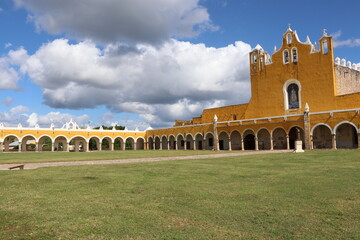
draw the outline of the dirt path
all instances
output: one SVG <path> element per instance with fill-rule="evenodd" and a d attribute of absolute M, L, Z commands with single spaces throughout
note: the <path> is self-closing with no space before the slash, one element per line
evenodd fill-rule
<path fill-rule="evenodd" d="M 35 169 L 45 167 L 70 166 L 91 165 L 119 164 L 131 163 L 150 162 L 166 161 L 177 160 L 202 159 L 214 158 L 229 157 L 238 156 L 255 155 L 277 153 L 289 153 L 294 150 L 274 150 L 272 151 L 267 151 L 235 152 L 218 154 L 204 155 L 181 156 L 167 157 L 145 158 L 122 159 L 120 160 L 104 160 L 82 161 L 56 162 L 31 163 L 24 163 L 24 169 Z M 9 170 L 9 168 L 23 164 L 17 164 L 0 164 L 0 170 Z"/>

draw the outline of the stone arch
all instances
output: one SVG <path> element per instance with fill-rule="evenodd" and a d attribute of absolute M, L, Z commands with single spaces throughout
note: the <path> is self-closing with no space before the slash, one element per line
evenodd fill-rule
<path fill-rule="evenodd" d="M 153 150 L 154 148 L 154 141 L 153 137 L 149 136 L 151 137 L 148 137 L 148 148 L 149 150 Z"/>
<path fill-rule="evenodd" d="M 145 139 L 142 137 L 138 137 L 136 140 L 136 150 L 144 150 L 145 143 Z"/>
<path fill-rule="evenodd" d="M 86 138 L 80 135 L 78 135 L 73 137 L 72 137 L 69 142 L 69 150 L 75 152 L 86 152 L 87 150 L 87 146 L 88 144 Z"/>
<path fill-rule="evenodd" d="M 221 132 L 220 133 L 218 138 L 219 140 L 219 150 L 229 150 L 229 134 L 227 132 L 223 131 Z"/>
<path fill-rule="evenodd" d="M 101 139 L 97 136 L 91 136 L 88 141 L 89 146 L 88 147 L 89 151 L 99 151 L 101 148 Z"/>
<path fill-rule="evenodd" d="M 242 137 L 241 139 L 241 133 L 237 130 L 233 130 L 235 131 L 232 131 L 230 135 L 231 147 L 232 150 L 241 150 L 242 148 L 241 141 Z"/>
<path fill-rule="evenodd" d="M 168 139 L 166 135 L 163 135 L 161 139 L 161 142 L 162 150 L 168 150 Z"/>
<path fill-rule="evenodd" d="M 305 137 L 303 128 L 299 126 L 292 126 L 289 130 L 288 134 L 289 138 L 289 145 L 290 149 L 295 149 L 295 142 L 297 139 L 297 127 L 300 131 L 300 138 L 302 142 L 302 146 L 304 150 L 305 146 Z"/>
<path fill-rule="evenodd" d="M 54 142 L 54 141 L 51 136 L 47 135 L 43 135 L 38 138 L 38 151 L 52 151 L 52 146 Z"/>
<path fill-rule="evenodd" d="M 159 136 L 155 136 L 154 147 L 155 150 L 159 150 L 160 148 L 161 141 Z"/>
<path fill-rule="evenodd" d="M 186 136 L 186 140 L 185 142 L 186 146 L 186 150 L 194 150 L 194 136 L 193 138 L 192 134 L 188 133 Z"/>
<path fill-rule="evenodd" d="M 20 151 L 19 146 L 19 140 L 20 138 L 15 134 L 9 134 L 5 136 L 4 135 L 3 141 L 4 147 L 3 151 L 6 152 L 13 152 Z"/>
<path fill-rule="evenodd" d="M 328 125 L 323 123 L 319 123 L 314 126 L 311 131 L 312 135 L 312 139 L 313 149 L 331 149 L 332 147 L 332 128 Z"/>
<path fill-rule="evenodd" d="M 358 147 L 358 130 L 355 124 L 351 123 L 353 122 L 344 121 L 335 126 L 334 131 L 336 135 L 336 148 L 344 148 L 349 149 Z"/>
<path fill-rule="evenodd" d="M 251 129 L 246 129 L 243 133 L 244 149 L 247 150 L 255 150 L 255 132 Z"/>
<path fill-rule="evenodd" d="M 287 134 L 285 129 L 281 127 L 277 127 L 272 131 L 273 145 L 273 149 L 287 149 Z"/>
<path fill-rule="evenodd" d="M 259 129 L 257 133 L 256 133 L 258 141 L 258 149 L 261 150 L 270 150 L 271 148 L 271 136 L 269 130 L 265 128 L 260 128 L 262 129 Z"/>
<path fill-rule="evenodd" d="M 101 150 L 111 150 L 112 148 L 112 146 L 113 142 L 111 137 L 109 136 L 104 136 L 101 141 Z"/>
<path fill-rule="evenodd" d="M 135 150 L 135 141 L 133 137 L 130 136 L 126 138 L 125 141 L 125 150 Z"/>
<path fill-rule="evenodd" d="M 171 134 L 170 136 L 169 134 L 169 146 L 171 150 L 175 150 L 176 148 L 176 140 L 175 136 Z"/>
<path fill-rule="evenodd" d="M 125 142 L 123 138 L 119 136 L 115 138 L 114 139 L 114 150 L 125 150 Z"/>
<path fill-rule="evenodd" d="M 177 144 L 178 150 L 184 150 L 185 148 L 185 139 L 183 135 L 182 134 L 178 134 L 176 140 L 177 138 Z"/>
<path fill-rule="evenodd" d="M 69 139 L 64 135 L 59 135 L 54 138 L 54 151 L 68 151 L 69 148 L 68 147 Z"/>
<path fill-rule="evenodd" d="M 214 143 L 215 145 L 214 138 L 214 134 L 211 132 L 207 132 L 205 135 L 206 142 L 205 140 L 205 142 L 206 150 L 213 150 L 214 148 Z"/>
<path fill-rule="evenodd" d="M 204 139 L 202 134 L 198 132 L 198 133 L 195 134 L 195 145 L 194 145 L 196 150 L 201 150 L 205 149 L 204 143 Z"/>
<path fill-rule="evenodd" d="M 35 136 L 31 134 L 26 134 L 28 135 L 23 136 L 20 141 L 21 143 L 21 151 L 23 152 L 32 151 L 36 151 L 36 146 L 37 140 Z"/>

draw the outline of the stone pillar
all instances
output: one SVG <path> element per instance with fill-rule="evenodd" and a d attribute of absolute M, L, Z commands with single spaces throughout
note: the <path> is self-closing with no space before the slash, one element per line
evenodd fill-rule
<path fill-rule="evenodd" d="M 312 142 L 310 138 L 310 130 L 311 132 L 310 125 L 310 116 L 309 111 L 305 111 L 304 116 L 304 134 L 305 148 L 306 150 L 310 150 L 311 148 Z"/>
<path fill-rule="evenodd" d="M 64 147 L 66 152 L 70 152 L 69 144 L 70 146 L 69 142 L 67 142 L 62 146 Z"/>
<path fill-rule="evenodd" d="M 274 137 L 270 136 L 270 150 L 274 150 L 273 143 L 273 138 Z"/>
<path fill-rule="evenodd" d="M 114 142 L 109 143 L 110 145 L 110 151 L 114 151 Z"/>
<path fill-rule="evenodd" d="M 289 136 L 287 133 L 286 138 L 287 150 L 290 150 L 290 144 L 289 140 Z"/>
<path fill-rule="evenodd" d="M 37 142 L 35 142 L 35 152 L 39 152 L 39 143 Z"/>
<path fill-rule="evenodd" d="M 51 144 L 51 152 L 54 152 L 55 147 L 55 143 L 53 141 Z"/>
<path fill-rule="evenodd" d="M 159 150 L 163 150 L 162 145 L 162 141 L 160 141 L 160 145 L 159 148 L 160 146 Z"/>
<path fill-rule="evenodd" d="M 214 117 L 214 150 L 217 151 L 219 150 L 219 144 L 217 130 L 217 121 L 218 119 L 216 115 Z"/>
<path fill-rule="evenodd" d="M 336 146 L 336 134 L 332 134 L 332 149 L 336 150 L 337 149 Z"/>
<path fill-rule="evenodd" d="M 171 148 L 170 143 L 172 142 L 168 141 L 167 142 L 167 150 L 170 150 Z"/>
<path fill-rule="evenodd" d="M 18 144 L 18 152 L 22 152 L 22 143 L 20 141 Z"/>
<path fill-rule="evenodd" d="M 259 138 L 255 137 L 255 151 L 258 151 L 259 150 L 258 143 L 258 139 Z"/>
<path fill-rule="evenodd" d="M 0 142 L 0 152 L 3 152 L 4 150 L 4 146 L 3 142 Z"/>
<path fill-rule="evenodd" d="M 187 147 L 187 141 L 184 141 L 184 150 L 188 150 Z"/>
<path fill-rule="evenodd" d="M 144 142 L 144 150 L 148 150 L 148 142 Z"/>
<path fill-rule="evenodd" d="M 232 151 L 231 140 L 231 138 L 229 138 L 228 141 L 229 147 L 229 151 Z"/>
<path fill-rule="evenodd" d="M 87 152 L 88 151 L 88 147 L 89 143 L 88 142 L 84 142 L 86 143 L 83 143 L 83 152 Z"/>
<path fill-rule="evenodd" d="M 178 150 L 178 145 L 177 141 L 174 141 L 175 146 L 175 150 Z"/>
<path fill-rule="evenodd" d="M 244 151 L 245 150 L 244 147 L 244 140 L 242 136 L 241 137 L 241 150 Z"/>
<path fill-rule="evenodd" d="M 121 143 L 121 150 L 123 150 L 124 152 L 125 148 L 125 141 Z"/>
<path fill-rule="evenodd" d="M 5 143 L 4 148 L 4 152 L 9 152 L 9 140 L 7 141 L 3 143 Z"/>
<path fill-rule="evenodd" d="M 75 150 L 75 152 L 79 152 L 79 142 L 76 140 L 74 140 Z"/>
<path fill-rule="evenodd" d="M 314 148 L 314 144 L 313 135 L 310 135 L 310 141 L 311 145 L 310 143 L 310 149 L 313 150 Z"/>
<path fill-rule="evenodd" d="M 203 139 L 203 145 L 202 143 L 203 150 L 206 150 L 206 146 L 207 148 L 206 143 L 206 138 Z"/>
<path fill-rule="evenodd" d="M 195 149 L 196 151 L 198 147 L 197 144 L 196 140 L 193 140 L 194 151 Z"/>
<path fill-rule="evenodd" d="M 134 140 L 134 144 L 133 148 L 136 152 L 137 148 L 137 145 L 135 141 Z"/>

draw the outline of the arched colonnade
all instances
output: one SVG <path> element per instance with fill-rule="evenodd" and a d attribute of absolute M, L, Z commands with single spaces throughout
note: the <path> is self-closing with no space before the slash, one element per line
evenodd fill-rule
<path fill-rule="evenodd" d="M 134 138 L 130 136 L 126 138 L 105 136 L 101 138 L 97 136 L 91 136 L 87 138 L 83 136 L 74 136 L 69 138 L 64 135 L 59 135 L 54 138 L 48 135 L 43 135 L 38 138 L 31 134 L 20 137 L 15 134 L 10 134 L 3 137 L 0 142 L 0 149 L 4 152 L 23 152 L 32 151 L 36 152 L 47 151 L 81 152 L 94 151 L 99 151 L 130 150 L 144 150 L 146 145 L 143 137 Z"/>

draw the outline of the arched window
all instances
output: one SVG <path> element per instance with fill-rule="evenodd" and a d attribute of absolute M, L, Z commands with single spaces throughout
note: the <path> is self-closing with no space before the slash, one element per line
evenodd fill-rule
<path fill-rule="evenodd" d="M 288 109 L 292 109 L 299 108 L 299 88 L 297 84 L 293 83 L 287 87 L 288 103 Z"/>
<path fill-rule="evenodd" d="M 292 36 L 289 32 L 289 35 L 288 33 L 286 37 L 287 43 L 287 44 L 291 44 L 292 42 Z"/>
<path fill-rule="evenodd" d="M 252 63 L 256 63 L 257 61 L 257 53 L 253 53 L 252 56 Z"/>
<path fill-rule="evenodd" d="M 328 52 L 328 44 L 327 40 L 323 40 L 322 44 L 323 50 L 323 54 L 327 54 Z"/>
<path fill-rule="evenodd" d="M 284 102 L 284 106 L 285 110 L 294 109 L 300 109 L 301 107 L 301 84 L 298 80 L 294 79 L 290 79 L 286 81 L 283 86 Z"/>
<path fill-rule="evenodd" d="M 288 64 L 289 62 L 289 52 L 287 49 L 283 51 L 283 62 L 284 64 Z"/>
<path fill-rule="evenodd" d="M 298 58 L 297 49 L 296 48 L 292 48 L 292 62 L 298 62 Z"/>

